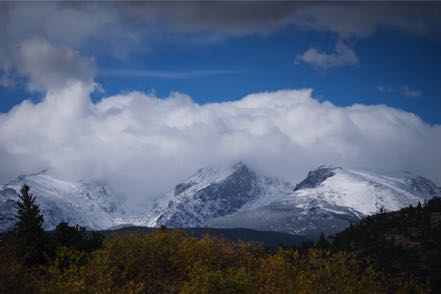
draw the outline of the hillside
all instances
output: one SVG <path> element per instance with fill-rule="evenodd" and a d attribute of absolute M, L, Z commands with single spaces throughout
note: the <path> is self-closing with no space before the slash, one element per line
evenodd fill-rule
<path fill-rule="evenodd" d="M 331 248 L 335 250 L 343 250 L 353 252 L 359 257 L 372 260 L 377 268 L 392 274 L 398 274 L 402 272 L 408 273 L 429 284 L 432 289 L 441 289 L 441 198 L 435 197 L 422 206 L 404 208 L 396 212 L 380 213 L 366 218 L 331 238 Z"/>

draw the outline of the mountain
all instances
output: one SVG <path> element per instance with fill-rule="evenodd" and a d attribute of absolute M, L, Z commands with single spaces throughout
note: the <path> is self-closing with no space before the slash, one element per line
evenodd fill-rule
<path fill-rule="evenodd" d="M 208 167 L 200 169 L 185 181 L 177 185 L 174 190 L 169 193 L 164 197 L 169 199 L 168 205 L 163 212 L 158 215 L 155 221 L 155 225 L 165 225 L 171 227 L 198 227 L 202 226 L 210 220 L 214 218 L 224 216 L 236 212 L 263 206 L 277 199 L 284 197 L 292 188 L 291 184 L 282 182 L 277 179 L 261 175 L 256 172 L 243 163 L 237 163 L 233 165 L 225 167 Z"/>
<path fill-rule="evenodd" d="M 292 192 L 287 195 L 284 199 L 275 201 L 267 205 L 244 211 L 240 211 L 210 220 L 205 226 L 224 228 L 242 227 L 260 230 L 268 230 L 284 232 L 315 238 L 323 231 L 328 235 L 340 231 L 364 217 L 382 211 L 394 211 L 410 205 L 415 205 L 419 202 L 423 203 L 436 195 L 441 195 L 441 188 L 437 187 L 432 181 L 406 172 L 402 173 L 391 173 L 369 170 L 351 170 L 330 166 L 322 166 L 317 169 L 309 172 L 306 178 L 295 186 Z"/>
<path fill-rule="evenodd" d="M 194 174 L 157 199 L 153 205 L 138 206 L 136 210 L 128 207 L 126 199 L 115 193 L 107 183 L 95 181 L 68 181 L 51 176 L 47 171 L 22 176 L 0 187 L 0 231 L 10 228 L 15 224 L 15 204 L 20 189 L 23 184 L 29 185 L 39 204 L 45 219 L 45 229 L 52 229 L 61 221 L 77 224 L 93 229 L 102 229 L 115 228 L 131 225 L 157 227 L 164 225 L 168 227 L 189 227 L 244 228 L 266 231 L 275 231 L 313 238 L 319 237 L 320 232 L 332 234 L 342 230 L 366 216 L 385 211 L 395 211 L 407 206 L 422 203 L 436 195 L 441 195 L 441 189 L 428 179 L 406 172 L 394 173 L 372 170 L 356 170 L 330 166 L 322 166 L 308 173 L 305 179 L 294 185 L 266 175 L 240 162 L 232 165 L 204 167 L 200 169 Z"/>
<path fill-rule="evenodd" d="M 384 210 L 389 211 L 394 211 L 406 206 L 415 205 L 419 202 L 423 202 L 441 194 L 441 188 L 436 186 L 433 182 L 425 178 L 406 172 L 393 173 L 389 172 L 373 170 L 354 170 L 344 169 L 340 167 L 326 166 L 322 166 L 317 169 L 308 173 L 307 177 L 295 187 L 292 197 L 318 201 L 322 200 L 340 206 L 349 207 L 365 215 L 370 215 Z"/>
<path fill-rule="evenodd" d="M 108 184 L 96 181 L 89 182 L 83 181 L 75 182 L 62 180 L 51 176 L 45 171 L 33 174 L 20 176 L 15 180 L 0 187 L 0 232 L 12 228 L 16 221 L 15 215 L 16 213 L 15 202 L 17 201 L 21 187 L 25 184 L 31 188 L 30 192 L 35 196 L 39 205 L 44 218 L 44 229 L 52 229 L 60 222 L 65 221 L 71 224 L 79 224 L 91 229 L 103 229 L 115 225 L 115 221 L 119 216 L 124 215 L 125 201 L 124 197 L 115 194 Z"/>
<path fill-rule="evenodd" d="M 151 222 L 153 226 L 165 225 L 169 227 L 188 227 L 245 228 L 269 231 L 276 231 L 316 238 L 323 232 L 331 234 L 342 230 L 366 216 L 382 211 L 394 211 L 404 207 L 426 201 L 436 195 L 441 195 L 441 189 L 428 179 L 405 172 L 398 173 L 370 170 L 352 170 L 331 166 L 322 166 L 308 173 L 305 179 L 295 186 L 261 174 L 243 163 L 238 163 L 227 167 L 209 167 L 198 170 L 194 175 L 178 185 L 164 197 L 168 202 Z"/>

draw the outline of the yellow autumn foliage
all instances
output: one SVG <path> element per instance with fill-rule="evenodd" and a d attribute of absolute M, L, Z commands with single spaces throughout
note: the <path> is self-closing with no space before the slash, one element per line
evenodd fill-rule
<path fill-rule="evenodd" d="M 110 237 L 105 241 L 103 248 L 89 254 L 66 248 L 59 248 L 55 258 L 35 276 L 35 292 L 42 293 L 267 293 L 427 293 L 426 289 L 421 284 L 406 277 L 392 278 L 374 270 L 371 266 L 347 253 L 341 252 L 332 253 L 314 249 L 306 253 L 301 253 L 293 249 L 280 249 L 270 252 L 261 245 L 241 242 L 234 242 L 207 236 L 200 239 L 185 235 L 181 230 L 159 230 L 147 235 L 123 234 Z"/>

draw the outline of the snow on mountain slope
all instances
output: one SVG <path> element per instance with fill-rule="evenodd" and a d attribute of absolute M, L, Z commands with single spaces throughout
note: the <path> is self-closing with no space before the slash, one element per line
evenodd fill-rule
<path fill-rule="evenodd" d="M 159 214 L 155 221 L 155 225 L 166 225 L 172 227 L 194 227 L 201 226 L 209 220 L 213 218 L 230 214 L 237 211 L 242 211 L 259 207 L 286 196 L 292 188 L 290 184 L 282 182 L 276 179 L 260 175 L 241 162 L 225 168 L 217 167 L 209 167 L 201 169 L 183 183 L 178 184 L 172 192 L 168 193 L 168 197 L 169 201 L 165 211 Z"/>
<path fill-rule="evenodd" d="M 66 221 L 72 224 L 79 224 L 94 229 L 108 228 L 114 224 L 116 216 L 124 214 L 124 198 L 115 194 L 107 184 L 100 182 L 71 182 L 58 179 L 48 175 L 46 171 L 35 174 L 20 176 L 15 180 L 3 185 L 0 189 L 0 232 L 12 227 L 16 221 L 15 217 L 16 211 L 14 206 L 20 192 L 21 187 L 26 184 L 30 187 L 30 191 L 36 198 L 45 220 L 44 225 L 45 229 L 53 229 L 60 221 Z"/>
<path fill-rule="evenodd" d="M 396 210 L 409 205 L 415 205 L 431 198 L 436 195 L 441 195 L 441 189 L 428 179 L 407 173 L 398 173 L 394 174 L 369 170 L 362 171 L 358 170 L 348 170 L 338 167 L 322 166 L 308 173 L 307 177 L 296 186 L 293 192 L 287 195 L 286 199 L 275 201 L 267 205 L 243 212 L 239 211 L 226 216 L 215 218 L 207 222 L 207 226 L 224 228 L 241 227 L 264 230 L 272 230 L 313 237 L 317 237 L 322 231 L 328 234 L 338 232 L 364 216 L 379 212 L 383 210 Z"/>
<path fill-rule="evenodd" d="M 307 178 L 296 186 L 293 198 L 304 198 L 304 200 L 310 200 L 314 199 L 326 201 L 335 205 L 351 208 L 363 214 L 368 215 L 384 210 L 394 211 L 406 206 L 415 205 L 420 201 L 422 203 L 436 195 L 441 194 L 441 189 L 429 180 L 409 173 L 391 173 L 368 170 L 349 170 L 339 167 L 323 166 L 308 174 Z M 305 184 L 319 178 L 314 185 Z M 322 177 L 323 173 L 328 176 Z"/>
<path fill-rule="evenodd" d="M 238 227 L 285 232 L 312 237 L 316 237 L 322 231 L 329 234 L 339 231 L 363 217 L 384 210 L 396 210 L 409 205 L 414 205 L 441 194 L 441 189 L 428 179 L 405 172 L 398 173 L 370 170 L 352 170 L 329 166 L 322 166 L 308 173 L 307 177 L 295 186 L 261 174 L 241 162 L 227 167 L 209 167 L 200 169 L 185 181 L 175 186 L 173 190 L 158 198 L 153 205 L 146 203 L 138 206 L 137 210 L 129 209 L 124 198 L 115 194 L 107 184 L 98 182 L 74 182 L 57 179 L 46 172 L 23 176 L 0 187 L 0 231 L 10 228 L 15 224 L 15 204 L 20 189 L 23 184 L 29 185 L 39 204 L 45 219 L 44 227 L 52 230 L 61 220 L 95 229 L 104 229 L 127 225 L 183 227 L 209 227 L 232 228 Z"/>
<path fill-rule="evenodd" d="M 310 201 L 303 203 L 290 200 L 284 200 L 282 201 L 276 201 L 265 206 L 250 210 L 237 212 L 226 216 L 215 218 L 207 222 L 204 226 L 219 228 L 247 228 L 259 230 L 283 232 L 302 236 L 313 239 L 319 236 L 321 232 L 328 234 L 332 234 L 340 231 L 360 219 L 362 215 L 355 211 L 347 207 L 338 206 L 325 202 Z"/>

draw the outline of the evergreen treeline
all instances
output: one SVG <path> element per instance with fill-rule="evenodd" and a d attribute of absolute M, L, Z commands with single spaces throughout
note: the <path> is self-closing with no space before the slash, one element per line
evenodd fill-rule
<path fill-rule="evenodd" d="M 368 261 L 354 257 L 353 253 L 337 252 L 314 248 L 301 251 L 289 248 L 269 249 L 255 243 L 235 242 L 208 236 L 197 238 L 186 235 L 182 230 L 170 230 L 163 228 L 146 235 L 140 234 L 118 234 L 109 236 L 104 241 L 98 233 L 89 233 L 83 228 L 62 223 L 51 233 L 44 232 L 41 227 L 43 221 L 34 197 L 29 192 L 29 187 L 24 187 L 18 205 L 18 221 L 15 231 L 0 236 L 0 293 L 425 293 L 429 291 L 421 283 L 402 275 L 390 276 L 374 269 Z M 320 246 L 328 246 L 323 235 Z"/>
<path fill-rule="evenodd" d="M 357 224 L 334 236 L 329 241 L 328 248 L 356 253 L 357 257 L 371 260 L 375 267 L 393 275 L 397 275 L 403 272 L 409 274 L 430 286 L 434 292 L 440 291 L 441 287 L 441 197 L 435 197 L 422 206 L 420 202 L 417 207 L 408 207 L 396 212 L 385 212 L 367 217 Z"/>

